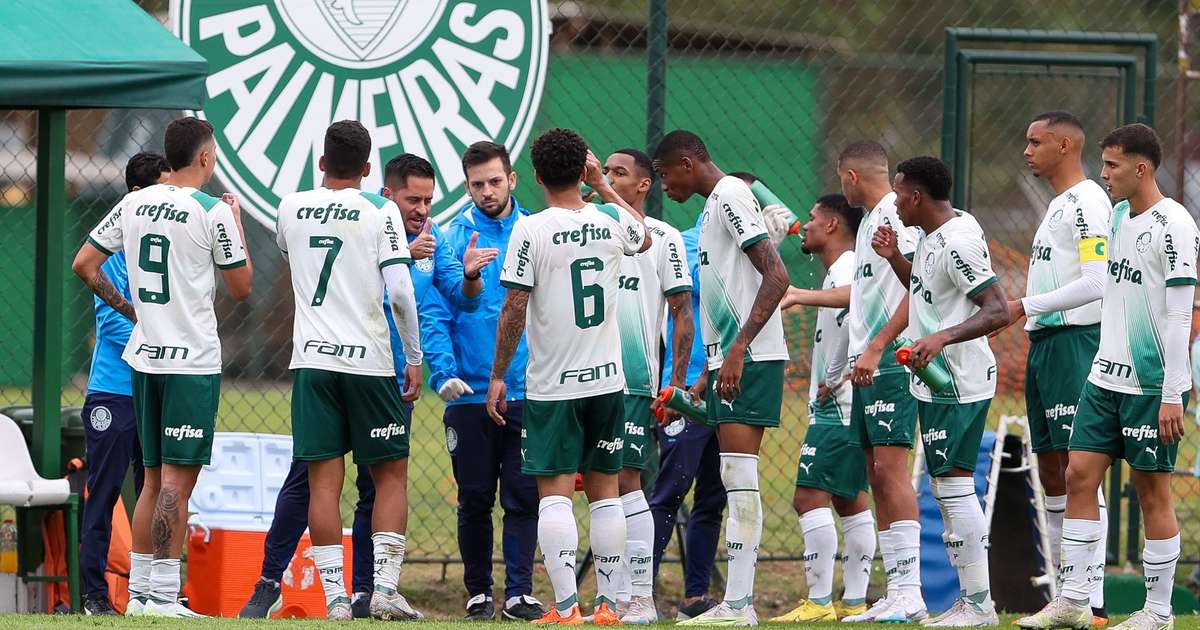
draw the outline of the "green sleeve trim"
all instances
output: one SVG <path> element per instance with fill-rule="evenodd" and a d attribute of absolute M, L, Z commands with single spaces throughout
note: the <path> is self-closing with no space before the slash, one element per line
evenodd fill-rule
<path fill-rule="evenodd" d="M 385 260 L 378 265 L 380 269 L 393 265 L 398 264 L 412 264 L 412 259 L 408 257 L 399 257 Z"/>
<path fill-rule="evenodd" d="M 533 290 L 533 286 L 526 285 L 518 282 L 507 280 L 500 280 L 500 285 L 506 288 L 520 290 L 529 292 Z"/>
<path fill-rule="evenodd" d="M 620 221 L 618 209 L 606 203 L 596 203 L 595 205 L 600 211 L 619 223 Z"/>
<path fill-rule="evenodd" d="M 667 297 L 678 294 L 692 291 L 692 287 L 689 285 L 681 285 L 664 291 L 663 295 Z"/>
<path fill-rule="evenodd" d="M 1180 286 L 1192 286 L 1197 285 L 1197 279 L 1188 277 L 1180 277 L 1176 278 L 1167 279 L 1165 284 L 1167 287 Z"/>
<path fill-rule="evenodd" d="M 987 288 L 995 284 L 998 280 L 996 276 L 993 276 L 980 284 L 967 293 L 967 298 L 973 298 Z"/>
<path fill-rule="evenodd" d="M 739 247 L 744 251 L 753 245 L 762 240 L 768 238 L 768 234 L 764 232 L 758 235 L 751 237 L 745 241 Z"/>
<path fill-rule="evenodd" d="M 360 195 L 372 203 L 377 209 L 381 208 L 390 200 L 377 194 L 365 191 L 360 191 Z"/>
<path fill-rule="evenodd" d="M 114 252 L 111 251 L 102 245 L 89 235 L 86 241 L 102 252 L 109 256 L 113 256 Z"/>
<path fill-rule="evenodd" d="M 903 257 L 910 262 L 914 259 L 915 253 L 915 251 L 903 254 Z"/>
<path fill-rule="evenodd" d="M 206 212 L 211 211 L 214 206 L 219 202 L 219 199 L 198 190 L 196 190 L 191 195 L 192 198 L 199 203 Z"/>
<path fill-rule="evenodd" d="M 247 259 L 243 259 L 241 260 L 226 264 L 218 264 L 216 265 L 219 269 L 224 270 L 230 270 L 239 268 L 243 267 L 247 265 Z"/>

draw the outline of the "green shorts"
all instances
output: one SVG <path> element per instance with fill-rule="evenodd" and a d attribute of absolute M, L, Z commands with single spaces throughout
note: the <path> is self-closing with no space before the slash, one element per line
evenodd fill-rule
<path fill-rule="evenodd" d="M 991 399 L 969 403 L 948 404 L 918 401 L 921 433 L 927 468 L 932 477 L 946 476 L 955 468 L 971 472 L 975 471 Z"/>
<path fill-rule="evenodd" d="M 522 449 L 522 473 L 533 476 L 550 476 L 580 472 L 618 473 L 622 465 L 624 439 L 622 435 L 622 424 L 625 420 L 623 391 L 577 399 L 550 401 L 526 399 L 523 410 Z"/>
<path fill-rule="evenodd" d="M 1091 368 L 1092 361 L 1098 349 L 1100 329 L 1099 324 L 1088 326 L 1069 326 L 1031 332 L 1025 379 L 1025 399 L 1034 453 L 1067 450 L 1079 398 Z"/>
<path fill-rule="evenodd" d="M 853 388 L 851 411 L 851 441 L 861 447 L 880 446 L 902 446 L 912 449 L 917 417 L 917 401 L 909 391 L 909 375 L 906 370 L 877 375 L 872 385 Z"/>
<path fill-rule="evenodd" d="M 1162 396 L 1129 394 L 1112 391 L 1088 382 L 1083 386 L 1068 450 L 1104 453 L 1115 459 L 1124 459 L 1134 469 L 1150 472 L 1173 472 L 1178 450 L 1178 443 L 1164 444 L 1158 439 L 1159 415 Z M 1183 406 L 1187 405 L 1188 394 L 1184 393 Z"/>
<path fill-rule="evenodd" d="M 720 400 L 715 391 L 719 370 L 708 370 L 708 386 L 705 401 L 708 414 L 706 424 L 712 428 L 724 423 L 735 423 L 766 427 L 779 427 L 782 405 L 785 361 L 767 361 L 759 363 L 745 362 L 741 382 L 741 393 L 731 402 Z"/>
<path fill-rule="evenodd" d="M 623 443 L 622 451 L 622 467 L 645 470 L 651 458 L 652 452 L 656 444 L 652 434 L 655 421 L 650 409 L 654 398 L 643 396 L 624 396 Z"/>
<path fill-rule="evenodd" d="M 206 465 L 210 463 L 212 446 L 220 395 L 220 374 L 204 375 L 178 374 L 153 374 L 133 371 L 132 376 L 134 409 L 145 467 L 157 467 L 164 463 L 182 465 Z"/>
<path fill-rule="evenodd" d="M 817 424 L 809 426 L 801 449 L 795 486 L 814 488 L 845 499 L 854 499 L 861 492 L 867 489 L 867 481 L 864 450 L 850 439 L 852 429 L 848 426 L 828 424 Z"/>
<path fill-rule="evenodd" d="M 409 432 L 411 424 L 411 413 L 402 402 L 400 387 L 395 377 L 360 375 L 308 368 L 293 370 L 292 412 L 293 459 L 297 461 L 320 461 L 341 457 L 351 451 L 356 464 L 370 464 L 406 458 L 409 453 Z"/>

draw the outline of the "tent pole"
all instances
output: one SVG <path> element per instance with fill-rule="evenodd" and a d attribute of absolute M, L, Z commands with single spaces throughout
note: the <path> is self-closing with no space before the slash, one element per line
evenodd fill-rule
<path fill-rule="evenodd" d="M 38 114 L 38 138 L 36 176 L 36 231 L 34 283 L 33 403 L 34 421 L 32 440 L 32 458 L 39 472 L 44 478 L 61 478 L 61 411 L 64 242 L 66 129 L 66 112 L 62 109 L 39 109 Z"/>

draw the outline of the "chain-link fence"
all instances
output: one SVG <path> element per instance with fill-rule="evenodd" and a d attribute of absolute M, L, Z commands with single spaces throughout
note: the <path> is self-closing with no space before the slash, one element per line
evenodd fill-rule
<path fill-rule="evenodd" d="M 1200 162 L 1194 130 L 1181 136 L 1177 123 L 1200 114 L 1196 104 L 1178 112 L 1177 7 L 1168 1 L 1039 0 L 828 3 L 818 0 L 674 0 L 669 6 L 666 52 L 665 127 L 697 130 L 722 168 L 754 172 L 796 210 L 805 210 L 819 194 L 838 190 L 833 161 L 841 146 L 858 139 L 877 139 L 887 148 L 893 163 L 916 154 L 938 154 L 941 140 L 944 31 L 951 26 L 995 28 L 1146 32 L 1158 36 L 1157 127 L 1166 144 L 1168 160 L 1159 177 L 1165 192 L 1185 191 L 1185 204 L 1200 205 Z M 1122 78 L 1110 70 L 1058 69 L 1042 63 L 976 73 L 970 88 L 968 207 L 984 225 L 1005 290 L 1011 295 L 1023 293 L 1031 237 L 1051 191 L 1030 175 L 1021 156 L 1028 119 L 1043 110 L 1069 109 L 1084 119 L 1090 143 L 1085 155 L 1090 177 L 1099 177 L 1095 140 L 1120 121 L 1117 104 Z M 578 128 L 599 155 L 624 146 L 645 147 L 649 124 L 647 94 L 660 87 L 647 81 L 648 13 L 644 0 L 550 1 L 550 54 L 547 77 L 533 133 L 555 126 Z M 271 232 L 255 221 L 246 223 L 256 274 L 253 298 L 237 304 L 219 291 L 217 308 L 226 364 L 219 424 L 221 431 L 288 432 L 292 298 L 284 261 L 276 253 Z M 7 228 L 0 237 L 6 272 L 0 282 L 8 307 L 0 325 L 0 406 L 30 401 L 34 211 L 35 117 L 32 112 L 0 111 L 0 216 Z M 122 194 L 121 168 L 138 149 L 161 149 L 163 127 L 175 112 L 89 110 L 69 113 L 67 252 L 71 256 L 87 231 Z M 796 557 L 802 547 L 791 505 L 796 460 L 805 429 L 811 315 L 788 315 L 790 362 L 782 428 L 768 433 L 761 461 L 766 522 L 760 559 Z M 456 491 L 444 438 L 441 401 L 426 390 L 414 413 L 410 467 L 410 560 L 438 561 L 457 558 L 454 518 Z M 64 405 L 81 405 L 93 341 L 91 297 L 83 285 L 67 277 L 63 342 L 66 349 Z M 1185 529 L 1184 558 L 1200 560 L 1200 479 L 1195 478 L 1198 431 L 1191 431 L 1180 451 L 1174 490 Z M 993 342 L 1002 382 L 990 414 L 1025 415 L 1022 394 L 1026 337 L 1014 329 Z M 821 268 L 789 242 L 783 252 L 795 284 L 817 285 Z M 535 209 L 541 202 L 526 150 L 516 162 L 519 200 Z M 663 218 L 681 229 L 692 227 L 702 202 L 663 202 Z M 1012 47 L 1068 52 L 1095 48 L 1052 45 Z M 149 11 L 165 11 L 161 2 L 143 2 Z"/>

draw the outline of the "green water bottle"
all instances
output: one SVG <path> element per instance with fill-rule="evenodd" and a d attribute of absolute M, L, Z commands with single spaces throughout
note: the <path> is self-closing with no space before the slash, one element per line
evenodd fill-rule
<path fill-rule="evenodd" d="M 939 366 L 931 362 L 921 369 L 915 369 L 910 366 L 912 352 L 911 347 L 914 342 L 906 338 L 899 338 L 892 344 L 895 349 L 895 358 L 899 364 L 910 367 L 914 374 L 928 386 L 932 392 L 940 392 L 948 387 L 951 382 L 951 376 Z"/>
<path fill-rule="evenodd" d="M 698 400 L 689 392 L 674 386 L 669 386 L 662 389 L 659 394 L 658 400 L 663 407 L 671 409 L 692 420 L 703 423 L 707 418 L 706 403 L 702 400 Z"/>
<path fill-rule="evenodd" d="M 772 205 L 778 205 L 787 208 L 783 201 L 765 186 L 761 180 L 756 180 L 750 187 L 752 193 L 762 208 Z M 787 233 L 790 235 L 799 235 L 801 230 L 802 224 L 801 219 L 796 219 L 789 227 Z"/>

